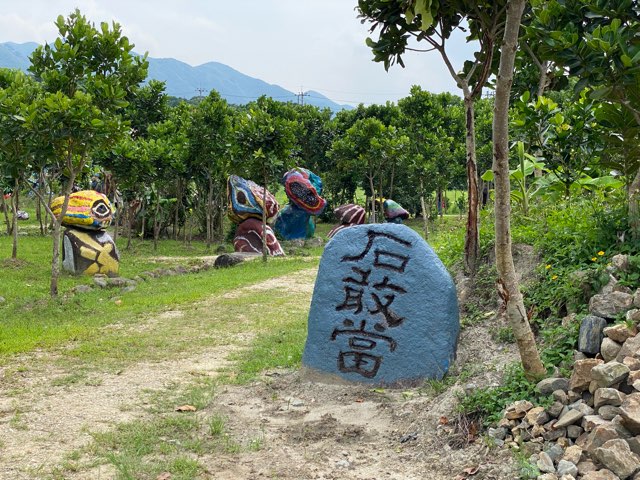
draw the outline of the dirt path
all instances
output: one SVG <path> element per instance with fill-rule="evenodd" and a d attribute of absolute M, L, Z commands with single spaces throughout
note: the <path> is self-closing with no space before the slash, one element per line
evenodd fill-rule
<path fill-rule="evenodd" d="M 428 389 L 378 390 L 369 387 L 314 384 L 305 382 L 298 371 L 271 371 L 249 386 L 227 386 L 218 392 L 213 403 L 228 420 L 228 432 L 242 444 L 258 438 L 261 448 L 232 453 L 203 454 L 197 459 L 205 468 L 205 474 L 199 478 L 226 479 L 404 479 L 452 480 L 458 478 L 509 480 L 517 478 L 508 454 L 489 450 L 480 438 L 463 450 L 449 445 L 456 441 L 450 422 L 455 416 L 456 394 L 471 383 L 480 386 L 496 383 L 505 364 L 515 359 L 513 350 L 495 344 L 484 326 L 474 326 L 464 329 L 454 370 L 462 380 L 438 395 Z M 61 464 L 69 453 L 91 442 L 90 432 L 109 430 L 119 423 L 150 417 L 145 405 L 145 391 L 166 389 L 177 383 L 187 383 L 195 377 L 214 377 L 229 363 L 227 357 L 247 340 L 241 339 L 236 343 L 207 349 L 196 354 L 154 363 L 137 363 L 113 374 L 97 373 L 83 382 L 57 386 L 53 380 L 73 373 L 56 366 L 55 353 L 38 353 L 16 360 L 25 369 L 10 376 L 0 369 L 0 479 L 49 479 L 54 467 Z M 311 269 L 224 294 L 224 298 L 248 296 L 253 292 L 284 289 L 310 302 L 315 272 Z M 89 469 L 54 478 L 85 479 L 104 479 L 119 478 L 111 465 L 99 465 Z M 159 318 L 148 319 L 147 326 L 153 329 Z M 218 300 L 212 297 L 204 302 L 211 307 Z M 181 315 L 179 311 L 163 315 Z"/>

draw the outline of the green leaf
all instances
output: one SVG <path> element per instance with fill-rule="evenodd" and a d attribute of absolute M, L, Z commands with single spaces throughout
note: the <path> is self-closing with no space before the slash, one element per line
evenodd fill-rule
<path fill-rule="evenodd" d="M 481 177 L 482 180 L 487 182 L 488 181 L 493 181 L 494 179 L 494 174 L 492 170 L 487 170 Z"/>
<path fill-rule="evenodd" d="M 431 0 L 415 0 L 414 11 L 415 15 L 421 15 L 421 30 L 426 31 L 433 25 L 434 19 L 431 13 Z"/>
<path fill-rule="evenodd" d="M 91 122 L 92 126 L 97 127 L 99 127 L 104 126 L 104 122 L 100 119 L 95 118 L 91 120 Z"/>

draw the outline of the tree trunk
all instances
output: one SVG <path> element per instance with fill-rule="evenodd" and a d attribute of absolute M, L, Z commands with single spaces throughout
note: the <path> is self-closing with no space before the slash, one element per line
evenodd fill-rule
<path fill-rule="evenodd" d="M 516 340 L 525 374 L 529 378 L 543 377 L 546 372 L 539 355 L 516 277 L 512 254 L 512 245 L 510 227 L 510 189 L 508 151 L 508 118 L 510 90 L 513 80 L 514 61 L 517 49 L 518 35 L 525 0 L 510 0 L 507 10 L 507 17 L 496 85 L 493 128 L 493 169 L 495 180 L 495 214 L 496 264 L 499 276 L 498 291 L 506 307 L 506 312 Z"/>
<path fill-rule="evenodd" d="M 640 239 L 640 169 L 639 169 L 629 187 L 628 196 L 628 208 L 629 224 L 631 231 L 633 241 L 636 242 Z"/>
<path fill-rule="evenodd" d="M 180 208 L 182 205 L 182 180 L 178 177 L 177 184 L 176 202 L 174 215 L 173 236 L 175 241 L 179 240 L 178 239 L 178 232 L 179 214 Z"/>
<path fill-rule="evenodd" d="M 370 223 L 376 223 L 376 208 L 375 201 L 376 203 L 375 194 L 376 196 L 375 188 L 372 176 L 369 176 L 369 180 L 371 192 L 371 219 Z"/>
<path fill-rule="evenodd" d="M 127 224 L 127 241 L 126 250 L 130 250 L 132 242 L 132 237 L 133 225 L 134 219 L 133 210 L 129 202 L 124 202 L 125 204 Z"/>
<path fill-rule="evenodd" d="M 213 194 L 213 180 L 211 175 L 209 172 L 208 177 L 208 188 L 207 197 L 206 220 L 206 244 L 207 250 L 210 250 L 212 241 L 212 216 Z"/>
<path fill-rule="evenodd" d="M 464 100 L 466 120 L 466 150 L 467 160 L 466 165 L 468 184 L 468 209 L 464 253 L 464 266 L 466 273 L 473 275 L 476 271 L 479 253 L 479 212 L 478 189 L 478 180 L 476 154 L 475 137 L 474 98 L 466 95 Z"/>
<path fill-rule="evenodd" d="M 4 193 L 1 189 L 0 192 L 0 200 L 5 221 L 6 225 L 7 235 L 11 235 L 12 231 L 11 222 L 9 218 L 8 212 L 8 208 L 6 202 L 4 198 Z"/>
<path fill-rule="evenodd" d="M 143 196 L 141 208 L 141 217 L 142 221 L 141 232 L 141 239 L 143 242 L 145 237 L 146 221 L 146 217 L 145 219 L 146 211 L 146 196 Z"/>
<path fill-rule="evenodd" d="M 18 217 L 19 199 L 19 180 L 16 178 L 14 182 L 14 187 L 12 197 L 12 211 L 13 215 L 12 222 L 13 243 L 12 250 L 12 259 L 17 259 L 18 232 L 18 225 L 17 221 Z"/>
<path fill-rule="evenodd" d="M 428 239 L 429 232 L 428 223 L 429 220 L 428 213 L 425 202 L 424 193 L 424 182 L 421 176 L 420 178 L 420 196 L 421 208 L 423 220 L 423 224 L 424 236 L 425 240 Z"/>
<path fill-rule="evenodd" d="M 219 192 L 217 205 L 219 209 L 218 212 L 218 219 L 217 226 L 218 236 L 221 241 L 224 239 L 224 224 L 225 212 L 224 201 L 225 195 L 224 188 L 221 188 Z"/>
<path fill-rule="evenodd" d="M 153 227 L 153 249 L 155 253 L 157 250 L 158 242 L 160 230 L 160 224 L 158 219 L 159 215 L 160 205 L 160 200 L 159 195 L 156 199 L 156 204 L 154 212 Z"/>
<path fill-rule="evenodd" d="M 44 224 L 42 216 L 42 203 L 40 197 L 36 195 L 36 217 L 38 221 L 40 230 L 41 236 L 44 236 L 45 234 Z M 42 182 L 42 172 L 39 173 L 38 180 L 38 188 L 41 188 Z"/>

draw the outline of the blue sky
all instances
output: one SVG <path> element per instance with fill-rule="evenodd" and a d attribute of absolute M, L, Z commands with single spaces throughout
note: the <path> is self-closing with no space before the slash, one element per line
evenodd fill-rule
<path fill-rule="evenodd" d="M 93 22 L 117 21 L 139 53 L 148 52 L 152 58 L 172 57 L 192 65 L 215 61 L 224 63 L 241 72 L 295 92 L 315 90 L 340 103 L 383 103 L 407 96 L 413 84 L 433 92 L 449 91 L 457 94 L 458 90 L 437 53 L 408 53 L 404 59 L 406 68 L 394 66 L 386 73 L 382 64 L 373 62 L 371 51 L 365 44 L 367 26 L 361 24 L 354 9 L 358 0 L 185 0 L 0 0 L 0 42 L 51 42 L 58 36 L 53 21 L 60 14 L 67 15 L 76 7 Z M 455 67 L 459 69 L 470 50 L 462 39 L 451 43 Z"/>

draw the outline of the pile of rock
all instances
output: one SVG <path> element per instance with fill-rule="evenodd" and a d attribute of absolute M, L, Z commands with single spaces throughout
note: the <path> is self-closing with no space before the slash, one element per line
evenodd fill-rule
<path fill-rule="evenodd" d="M 534 407 L 529 401 L 519 401 L 509 406 L 497 428 L 489 429 L 489 435 L 499 443 L 525 447 L 532 454 L 530 460 L 542 473 L 538 480 L 640 480 L 640 337 L 637 325 L 640 320 L 640 288 L 634 292 L 619 284 L 613 273 L 624 270 L 629 260 L 621 255 L 615 257 L 610 273 L 611 281 L 600 293 L 592 297 L 589 306 L 590 315 L 582 320 L 576 358 L 570 378 L 548 378 L 536 385 L 541 394 L 550 395 L 553 400 L 549 407 Z M 626 322 L 614 324 L 609 323 L 624 315 Z"/>

